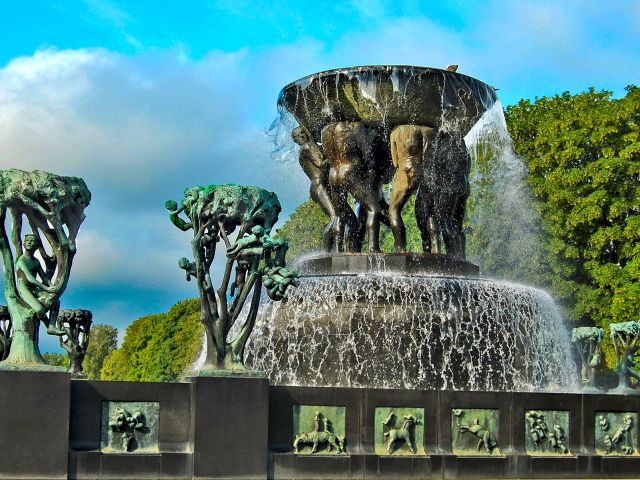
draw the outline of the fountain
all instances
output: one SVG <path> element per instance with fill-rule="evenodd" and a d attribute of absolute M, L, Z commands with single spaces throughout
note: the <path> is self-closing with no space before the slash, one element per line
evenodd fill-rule
<path fill-rule="evenodd" d="M 535 288 L 479 277 L 479 267 L 466 260 L 466 240 L 462 224 L 469 190 L 470 157 L 463 139 L 486 112 L 497 104 L 496 90 L 482 82 L 451 70 L 401 66 L 376 66 L 333 70 L 312 75 L 287 85 L 280 94 L 278 108 L 299 148 L 299 161 L 311 182 L 311 195 L 330 218 L 321 242 L 324 252 L 301 259 L 295 267 L 305 274 L 299 287 L 278 304 L 265 304 L 249 344 L 246 362 L 251 368 L 267 371 L 272 384 L 284 385 L 499 391 L 544 391 L 577 389 L 575 369 L 569 337 L 551 297 Z M 400 212 L 412 193 L 416 193 L 415 214 L 422 238 L 423 253 L 406 253 L 406 235 Z M 393 233 L 396 253 L 380 253 L 379 224 L 387 224 Z M 385 184 L 391 184 L 388 198 L 383 194 Z"/>
<path fill-rule="evenodd" d="M 637 383 L 640 373 L 634 366 L 640 343 L 640 322 L 613 323 L 607 328 L 616 352 L 619 388 L 605 396 L 595 386 L 595 372 L 602 360 L 603 328 L 575 328 L 572 337 L 581 359 L 581 392 L 567 333 L 551 297 L 539 289 L 480 276 L 480 268 L 467 259 L 463 223 L 473 164 L 466 143 L 475 127 L 499 119 L 496 131 L 507 133 L 494 88 L 448 69 L 388 66 L 335 70 L 314 75 L 285 86 L 278 104 L 289 139 L 299 145 L 295 153 L 311 183 L 310 194 L 330 218 L 319 243 L 324 250 L 301 259 L 290 269 L 286 262 L 287 240 L 269 235 L 282 208 L 275 194 L 259 187 L 230 184 L 186 188 L 182 200 L 165 202 L 171 224 L 189 235 L 192 257 L 177 260 L 187 280 L 194 279 L 200 295 L 200 317 L 206 335 L 198 371 L 185 382 L 157 383 L 80 380 L 92 316 L 87 310 L 60 310 L 60 298 L 68 282 L 77 233 L 91 196 L 82 179 L 37 172 L 1 171 L 4 189 L 0 245 L 4 259 L 7 307 L 0 306 L 0 421 L 1 478 L 274 478 L 637 478 L 639 464 Z M 69 373 L 42 365 L 37 334 L 40 321 L 70 354 Z M 406 234 L 400 210 L 413 193 L 423 253 L 407 252 Z M 514 211 L 515 182 L 500 178 L 502 215 Z M 393 233 L 395 253 L 380 253 L 379 225 L 387 224 Z M 212 268 L 215 252 L 227 258 L 218 283 Z M 517 251 L 526 237 L 510 231 L 508 252 Z M 518 161 L 507 151 L 506 172 L 518 174 Z M 475 204 L 472 225 L 488 221 Z M 495 146 L 506 152 L 509 142 L 503 136 Z M 21 235 L 28 223 L 32 234 Z"/>

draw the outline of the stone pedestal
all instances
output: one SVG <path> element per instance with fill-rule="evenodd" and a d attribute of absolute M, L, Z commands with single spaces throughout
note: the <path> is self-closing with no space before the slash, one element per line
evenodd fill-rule
<path fill-rule="evenodd" d="M 2 457 L 0 464 L 0 478 L 10 478 L 67 479 L 69 424 L 70 374 L 62 372 L 0 371 L 0 450 Z"/>
<path fill-rule="evenodd" d="M 199 479 L 226 478 L 267 479 L 268 452 L 269 398 L 268 382 L 266 378 L 220 377 L 194 377 L 192 381 L 191 403 L 192 419 L 193 477 Z"/>

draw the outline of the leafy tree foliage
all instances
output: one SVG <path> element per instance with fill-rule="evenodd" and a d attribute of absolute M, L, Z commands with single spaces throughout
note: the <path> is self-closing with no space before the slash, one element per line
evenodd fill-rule
<path fill-rule="evenodd" d="M 91 331 L 89 344 L 85 358 L 83 362 L 83 370 L 89 379 L 100 379 L 100 373 L 105 360 L 112 351 L 116 349 L 117 345 L 117 339 L 118 331 L 115 327 L 108 325 L 96 324 L 91 327 Z"/>
<path fill-rule="evenodd" d="M 508 123 L 517 152 L 527 159 L 530 172 L 529 182 L 541 208 L 549 254 L 553 259 L 550 283 L 555 294 L 568 307 L 569 317 L 576 322 L 589 322 L 607 328 L 609 323 L 636 320 L 640 317 L 640 88 L 628 86 L 625 98 L 611 99 L 611 92 L 597 92 L 593 90 L 573 96 L 567 93 L 554 97 L 537 99 L 533 102 L 524 100 L 507 110 Z M 608 364 L 612 364 L 611 351 L 607 347 Z"/>
<path fill-rule="evenodd" d="M 320 206 L 310 199 L 297 207 L 290 217 L 277 232 L 277 236 L 288 240 L 289 246 L 287 253 L 287 261 L 291 264 L 305 254 L 318 250 L 320 246 L 321 238 L 324 226 L 329 220 L 320 207 Z"/>
<path fill-rule="evenodd" d="M 46 363 L 53 366 L 57 366 L 68 367 L 69 360 L 67 354 L 59 353 L 51 353 L 43 353 L 42 356 Z"/>
<path fill-rule="evenodd" d="M 138 319 L 127 327 L 122 345 L 119 349 L 113 350 L 105 360 L 101 373 L 101 380 L 150 381 L 175 381 L 180 379 L 196 359 L 202 344 L 203 329 L 199 319 L 199 300 L 191 299 L 179 302 L 166 313 L 146 316 Z"/>

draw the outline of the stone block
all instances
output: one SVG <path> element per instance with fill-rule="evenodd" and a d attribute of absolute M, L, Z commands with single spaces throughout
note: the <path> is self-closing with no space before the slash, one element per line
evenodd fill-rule
<path fill-rule="evenodd" d="M 267 477 L 269 392 L 267 378 L 239 377 L 196 377 L 192 379 L 191 408 L 191 415 L 193 438 L 193 477 L 200 479 L 226 478 L 263 479 Z"/>
<path fill-rule="evenodd" d="M 0 478 L 13 478 L 66 479 L 68 474 L 69 409 L 70 397 L 70 375 L 65 372 L 0 371 L 0 450 L 2 457 L 0 464 Z"/>

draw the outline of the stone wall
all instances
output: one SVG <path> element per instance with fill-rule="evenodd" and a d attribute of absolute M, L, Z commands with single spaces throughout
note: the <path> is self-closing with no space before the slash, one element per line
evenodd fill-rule
<path fill-rule="evenodd" d="M 0 478 L 279 478 L 637 478 L 640 474 L 640 453 L 638 449 L 638 420 L 640 396 L 423 391 L 269 386 L 265 378 L 199 378 L 187 383 L 153 383 L 77 381 L 62 373 L 0 372 Z M 296 452 L 292 443 L 297 435 L 299 439 Z"/>

